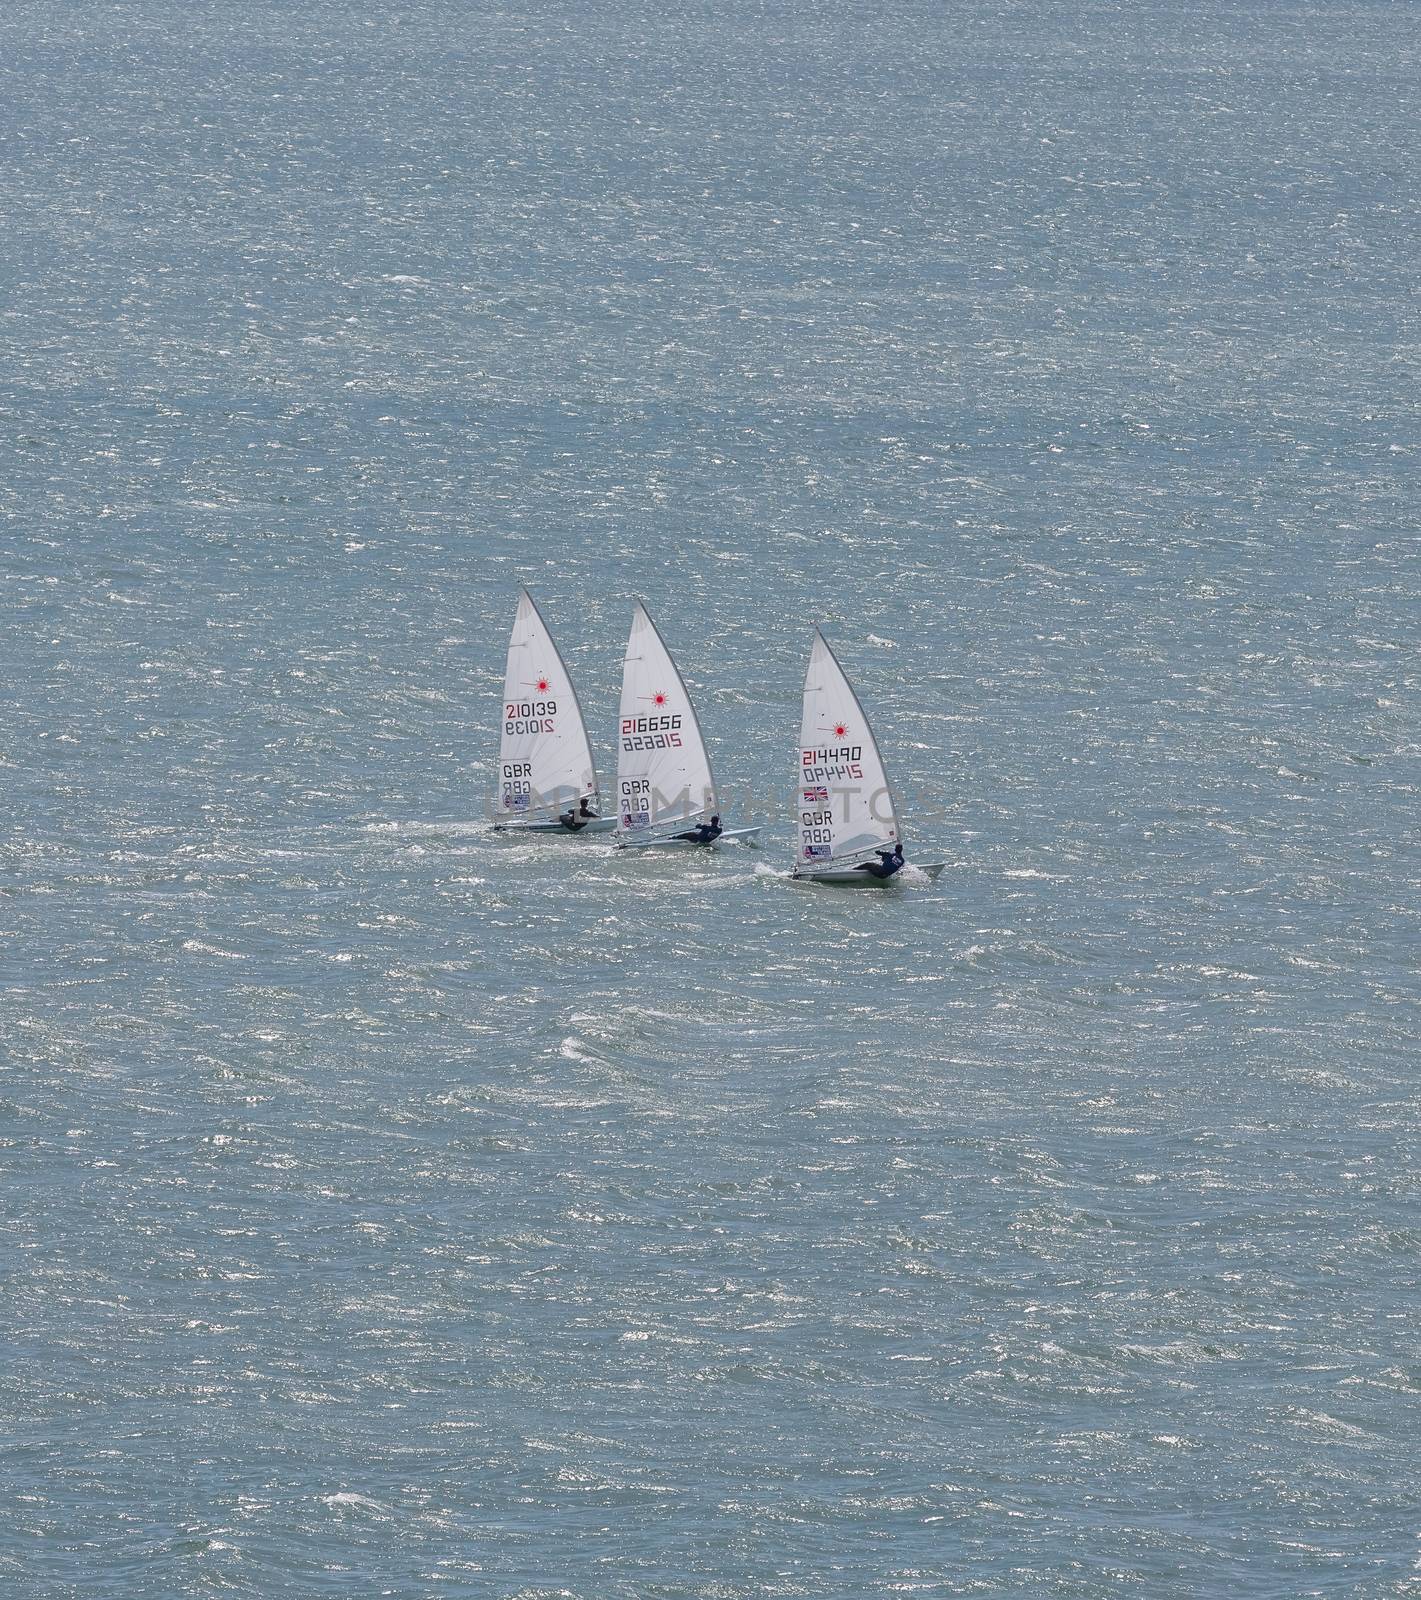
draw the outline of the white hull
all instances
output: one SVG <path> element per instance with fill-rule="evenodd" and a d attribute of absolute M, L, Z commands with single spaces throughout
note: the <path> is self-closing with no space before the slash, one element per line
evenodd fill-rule
<path fill-rule="evenodd" d="M 886 888 L 901 885 L 912 885 L 912 878 L 904 879 L 901 871 L 885 879 L 867 871 L 854 868 L 830 866 L 822 870 L 814 871 L 796 870 L 793 875 L 798 880 L 852 887 Z M 905 867 L 914 868 L 935 882 L 947 864 L 941 862 L 927 863 L 905 862 Z"/>
<path fill-rule="evenodd" d="M 600 817 L 588 821 L 583 828 L 572 830 L 565 827 L 556 819 L 541 820 L 525 822 L 494 823 L 494 831 L 509 833 L 532 833 L 565 836 L 610 832 L 616 827 L 616 819 L 612 817 Z"/>
<path fill-rule="evenodd" d="M 619 837 L 616 842 L 618 848 L 639 849 L 668 846 L 682 848 L 705 848 L 694 841 L 677 838 L 673 836 L 662 836 L 645 839 L 638 839 L 634 837 Z M 712 848 L 731 841 L 750 843 L 757 840 L 761 829 L 757 826 L 741 829 L 726 829 L 710 844 Z"/>

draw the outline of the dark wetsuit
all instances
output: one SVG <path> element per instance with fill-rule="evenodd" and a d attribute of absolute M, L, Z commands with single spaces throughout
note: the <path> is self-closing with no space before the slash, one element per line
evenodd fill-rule
<path fill-rule="evenodd" d="M 699 824 L 696 828 L 674 837 L 701 845 L 709 845 L 724 832 L 717 816 L 708 823 Z"/>
<path fill-rule="evenodd" d="M 558 819 L 562 826 L 570 831 L 578 831 L 586 826 L 592 820 L 597 820 L 597 813 L 591 810 L 585 797 L 581 802 L 578 811 L 570 810 L 566 813 L 560 815 Z"/>
<path fill-rule="evenodd" d="M 856 870 L 860 870 L 880 879 L 888 879 L 904 866 L 904 856 L 900 845 L 895 845 L 892 850 L 882 850 L 878 852 L 880 858 L 879 862 L 865 862 L 860 864 Z"/>

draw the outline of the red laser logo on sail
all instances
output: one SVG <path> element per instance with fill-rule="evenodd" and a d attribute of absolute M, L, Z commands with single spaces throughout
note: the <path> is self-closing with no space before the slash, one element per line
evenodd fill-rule
<path fill-rule="evenodd" d="M 663 714 L 649 714 L 621 718 L 622 749 L 627 752 L 678 749 L 682 748 L 682 714 L 662 710 Z M 670 700 L 667 692 L 658 689 L 649 695 L 638 697 L 643 701 L 650 701 L 657 708 L 666 708 Z"/>
<path fill-rule="evenodd" d="M 821 747 L 801 750 L 802 776 L 804 783 L 815 788 L 847 780 L 856 782 L 862 779 L 862 745 L 848 743 L 850 731 L 848 723 L 838 721 L 832 726 L 821 726 L 821 731 L 831 734 L 833 742 Z"/>

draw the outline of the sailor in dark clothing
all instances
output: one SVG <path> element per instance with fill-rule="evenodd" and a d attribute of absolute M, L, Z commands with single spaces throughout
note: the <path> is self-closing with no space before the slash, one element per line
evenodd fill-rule
<path fill-rule="evenodd" d="M 904 856 L 901 843 L 895 842 L 891 849 L 881 849 L 877 851 L 879 862 L 863 862 L 856 868 L 880 879 L 888 879 L 900 870 L 904 864 Z"/>
<path fill-rule="evenodd" d="M 719 816 L 715 814 L 708 823 L 703 823 L 684 833 L 673 837 L 702 845 L 710 845 L 723 831 Z"/>
<path fill-rule="evenodd" d="M 589 806 L 589 797 L 585 796 L 581 799 L 579 806 L 575 811 L 571 808 L 559 816 L 559 821 L 567 830 L 575 832 L 583 828 L 592 820 L 596 820 L 598 814 Z"/>

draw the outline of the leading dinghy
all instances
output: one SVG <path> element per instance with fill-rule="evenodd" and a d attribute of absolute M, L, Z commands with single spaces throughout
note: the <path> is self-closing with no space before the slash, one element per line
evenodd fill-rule
<path fill-rule="evenodd" d="M 724 840 L 751 840 L 759 834 L 759 828 L 721 829 L 713 775 L 704 739 L 684 681 L 644 604 L 636 603 L 624 661 L 618 742 L 616 845 L 625 848 L 671 845 L 716 844 Z"/>
<path fill-rule="evenodd" d="M 874 734 L 857 696 L 821 631 L 817 630 L 804 686 L 798 773 L 799 846 L 793 877 L 849 886 L 873 886 L 893 882 L 904 863 L 897 809 Z M 945 863 L 917 864 L 919 870 L 936 880 Z"/>
<path fill-rule="evenodd" d="M 499 776 L 493 799 L 495 829 L 545 833 L 606 832 L 614 826 L 613 820 L 598 815 L 598 782 L 580 704 L 563 659 L 528 589 L 522 589 L 507 654 L 499 759 Z"/>

